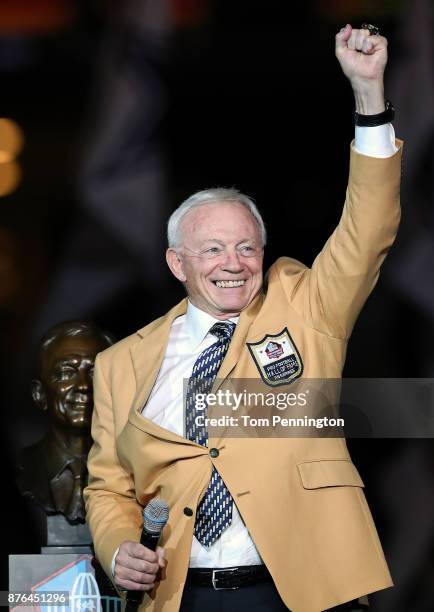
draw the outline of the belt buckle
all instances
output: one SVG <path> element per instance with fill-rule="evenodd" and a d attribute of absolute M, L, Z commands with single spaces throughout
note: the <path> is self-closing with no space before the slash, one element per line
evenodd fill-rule
<path fill-rule="evenodd" d="M 212 579 L 211 579 L 214 590 L 237 590 L 238 588 L 237 586 L 233 587 L 220 587 L 216 586 L 218 579 L 219 578 L 215 576 L 219 572 L 234 572 L 238 570 L 238 567 L 234 568 L 227 568 L 216 569 L 212 570 Z"/>

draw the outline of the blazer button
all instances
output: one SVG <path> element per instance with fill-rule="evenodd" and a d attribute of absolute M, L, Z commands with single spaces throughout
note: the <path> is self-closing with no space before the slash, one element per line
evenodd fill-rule
<path fill-rule="evenodd" d="M 191 517 L 193 514 L 193 510 L 191 508 L 187 507 L 185 507 L 184 510 L 184 514 L 187 516 Z"/>
<path fill-rule="evenodd" d="M 219 455 L 219 450 L 216 448 L 211 448 L 209 452 L 209 455 L 213 458 L 217 458 Z"/>

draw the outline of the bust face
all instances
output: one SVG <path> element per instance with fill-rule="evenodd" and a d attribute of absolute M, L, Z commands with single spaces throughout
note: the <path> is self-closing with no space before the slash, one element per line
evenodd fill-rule
<path fill-rule="evenodd" d="M 80 430 L 90 430 L 93 407 L 93 371 L 95 358 L 97 353 L 107 348 L 107 343 L 103 338 L 90 334 L 84 334 L 75 336 L 58 336 L 43 350 L 40 381 L 41 385 L 41 398 L 39 402 L 48 413 L 50 421 L 57 425 Z"/>

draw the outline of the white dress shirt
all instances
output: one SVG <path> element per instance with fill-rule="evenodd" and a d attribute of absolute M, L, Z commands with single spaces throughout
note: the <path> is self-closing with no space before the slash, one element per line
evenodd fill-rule
<path fill-rule="evenodd" d="M 148 401 L 143 409 L 142 414 L 160 426 L 184 437 L 184 383 L 191 375 L 194 364 L 200 353 L 216 341 L 216 337 L 208 332 L 217 320 L 188 302 L 187 312 L 174 321 L 171 328 L 167 349 L 157 378 Z M 223 532 L 219 539 L 208 548 L 203 547 L 194 536 L 191 550 L 190 567 L 209 567 L 213 568 L 263 564 L 260 555 L 234 503 L 233 508 L 232 522 Z M 355 148 L 358 153 L 374 157 L 388 157 L 396 152 L 394 128 L 391 124 L 374 127 L 355 127 Z M 114 575 L 114 566 L 117 550 L 113 557 L 112 572 Z M 239 318 L 229 319 L 236 324 Z"/>
<path fill-rule="evenodd" d="M 389 157 L 396 153 L 398 149 L 395 144 L 395 133 L 391 123 L 374 127 L 363 127 L 355 126 L 355 147 L 356 151 L 367 156 L 382 158 Z"/>
<path fill-rule="evenodd" d="M 209 333 L 210 328 L 219 320 L 195 307 L 192 303 L 188 302 L 187 312 L 173 321 L 166 352 L 163 362 L 149 399 L 141 414 L 159 425 L 181 436 L 185 436 L 184 409 L 183 403 L 184 393 L 183 384 L 191 375 L 194 364 L 201 352 L 216 342 L 216 337 Z M 228 567 L 236 565 L 255 565 L 263 563 L 234 502 L 231 523 L 216 542 L 207 548 L 201 545 L 194 535 L 193 539 L 190 560 L 190 567 Z M 230 320 L 234 323 L 238 323 L 238 317 Z"/>

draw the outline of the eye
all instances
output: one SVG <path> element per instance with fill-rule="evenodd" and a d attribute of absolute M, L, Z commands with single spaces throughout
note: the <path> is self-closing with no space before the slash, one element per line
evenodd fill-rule
<path fill-rule="evenodd" d="M 252 256 L 256 254 L 257 253 L 257 249 L 254 247 L 250 245 L 241 246 L 239 250 L 242 255 L 247 256 Z"/>
<path fill-rule="evenodd" d="M 74 368 L 66 366 L 63 367 L 58 369 L 55 373 L 55 380 L 60 381 L 65 381 L 70 380 L 75 377 L 76 371 Z"/>
<path fill-rule="evenodd" d="M 203 255 L 207 257 L 214 257 L 219 256 L 222 252 L 222 248 L 217 246 L 207 248 L 204 252 L 203 250 Z"/>

